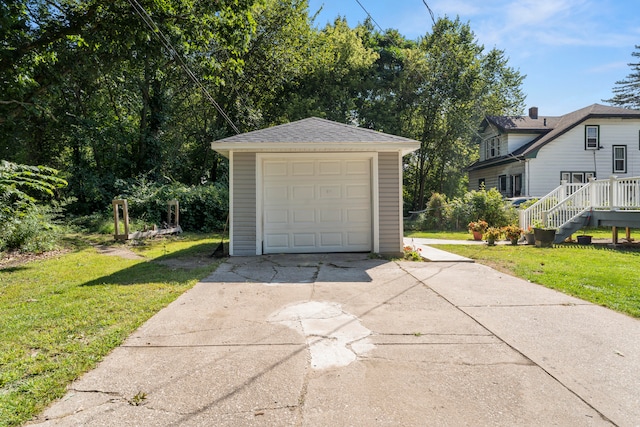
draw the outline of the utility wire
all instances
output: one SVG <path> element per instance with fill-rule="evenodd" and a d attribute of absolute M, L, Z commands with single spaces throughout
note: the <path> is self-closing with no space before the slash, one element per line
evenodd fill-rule
<path fill-rule="evenodd" d="M 426 0 L 423 0 L 423 2 L 429 13 L 431 17 L 433 23 L 435 26 L 435 19 L 433 11 L 431 9 L 427 3 Z"/>
<path fill-rule="evenodd" d="M 206 88 L 191 70 L 185 62 L 182 56 L 176 50 L 170 41 L 160 29 L 147 12 L 144 7 L 139 4 L 137 0 L 128 0 L 128 1 L 140 17 L 156 36 L 167 51 L 178 63 L 183 69 L 189 77 L 201 90 L 205 96 L 235 132 L 236 134 L 240 134 L 239 130 L 222 108 L 215 100 Z"/>

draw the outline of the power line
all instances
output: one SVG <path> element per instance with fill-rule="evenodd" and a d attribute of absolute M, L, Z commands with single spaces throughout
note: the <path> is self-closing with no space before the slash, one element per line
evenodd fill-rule
<path fill-rule="evenodd" d="M 431 9 L 427 3 L 426 0 L 423 0 L 423 2 L 429 13 L 431 17 L 433 23 L 435 26 L 435 19 L 433 11 Z"/>
<path fill-rule="evenodd" d="M 219 113 L 237 134 L 241 134 L 239 130 L 222 108 L 215 100 L 206 88 L 191 70 L 185 62 L 182 56 L 176 50 L 170 41 L 160 29 L 147 12 L 144 7 L 139 4 L 137 0 L 128 0 L 128 1 L 140 17 L 156 36 L 167 51 L 178 63 L 183 69 L 191 80 L 199 87 L 205 96 L 216 109 Z"/>

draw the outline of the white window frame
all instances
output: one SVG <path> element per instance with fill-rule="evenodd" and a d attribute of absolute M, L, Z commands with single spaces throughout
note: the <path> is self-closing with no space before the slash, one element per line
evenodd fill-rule
<path fill-rule="evenodd" d="M 596 176 L 595 171 L 562 171 L 560 175 L 561 181 L 565 181 L 568 183 L 578 183 L 585 184 L 589 182 L 589 178 L 595 178 Z"/>
<path fill-rule="evenodd" d="M 612 163 L 613 173 L 627 173 L 627 145 L 612 145 Z M 621 149 L 622 156 L 620 157 L 617 156 L 617 149 Z M 620 168 L 618 167 L 617 162 L 622 162 L 622 167 Z"/>
<path fill-rule="evenodd" d="M 585 150 L 598 150 L 600 145 L 599 140 L 600 135 L 599 133 L 599 125 L 585 125 Z M 590 136 L 590 131 L 595 131 L 595 136 Z"/>

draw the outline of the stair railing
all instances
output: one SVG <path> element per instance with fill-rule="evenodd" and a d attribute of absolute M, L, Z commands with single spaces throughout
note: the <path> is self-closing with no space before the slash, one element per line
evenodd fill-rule
<path fill-rule="evenodd" d="M 525 230 L 530 226 L 539 225 L 543 227 L 548 227 L 544 222 L 544 213 L 551 209 L 570 195 L 584 186 L 582 183 L 577 184 L 569 183 L 565 181 L 561 181 L 561 185 L 545 196 L 540 199 L 529 208 L 519 211 L 519 223 L 521 228 Z"/>
<path fill-rule="evenodd" d="M 618 179 L 615 175 L 608 179 L 600 180 L 591 177 L 588 184 L 569 184 L 565 182 L 527 209 L 520 212 L 520 226 L 524 229 L 530 226 L 538 224 L 545 228 L 554 228 L 558 229 L 588 209 L 601 210 L 640 210 L 640 177 L 622 178 Z"/>

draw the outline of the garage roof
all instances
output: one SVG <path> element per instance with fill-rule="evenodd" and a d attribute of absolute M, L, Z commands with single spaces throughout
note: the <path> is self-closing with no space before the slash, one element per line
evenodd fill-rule
<path fill-rule="evenodd" d="M 227 157 L 230 151 L 261 152 L 298 152 L 321 151 L 327 152 L 346 151 L 401 151 L 403 155 L 412 152 L 419 148 L 421 142 L 406 138 L 315 117 L 314 117 L 233 136 L 212 142 L 211 147 Z"/>

